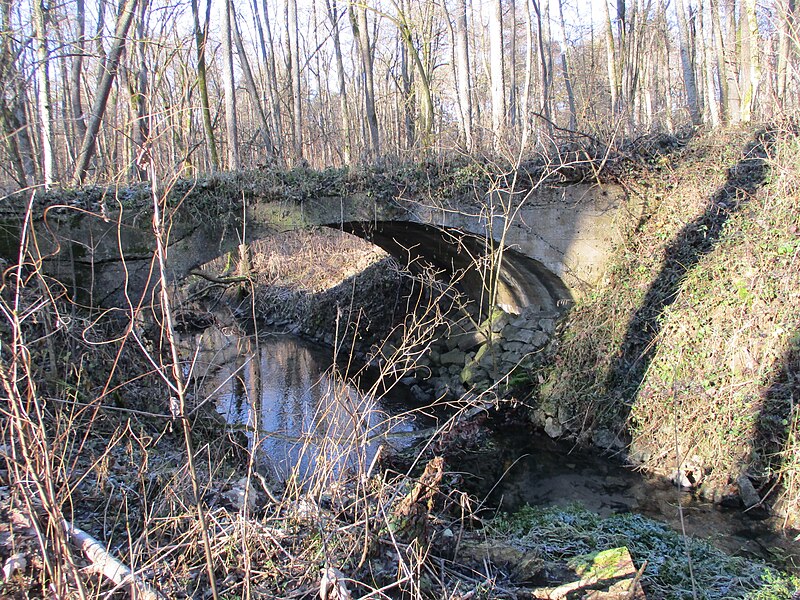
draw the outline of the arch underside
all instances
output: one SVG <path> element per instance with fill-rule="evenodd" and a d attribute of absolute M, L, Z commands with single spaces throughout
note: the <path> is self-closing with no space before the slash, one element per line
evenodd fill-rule
<path fill-rule="evenodd" d="M 397 221 L 335 223 L 329 226 L 366 239 L 380 247 L 405 264 L 427 264 L 460 280 L 459 284 L 463 292 L 473 299 L 482 303 L 486 302 L 487 279 L 486 266 L 491 264 L 490 256 L 500 245 L 483 237 L 452 228 L 442 228 L 413 222 Z M 525 312 L 551 312 L 560 310 L 572 301 L 572 295 L 561 279 L 540 262 L 511 248 L 504 248 L 498 279 L 496 305 L 509 313 L 518 314 Z"/>

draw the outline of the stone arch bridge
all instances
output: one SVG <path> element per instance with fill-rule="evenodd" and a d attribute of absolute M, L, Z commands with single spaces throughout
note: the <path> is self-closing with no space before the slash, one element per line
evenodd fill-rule
<path fill-rule="evenodd" d="M 335 227 L 367 239 L 399 258 L 424 260 L 445 271 L 464 270 L 463 284 L 467 293 L 480 294 L 481 278 L 477 268 L 494 250 L 504 248 L 499 277 L 498 305 L 510 314 L 528 311 L 554 312 L 588 290 L 600 279 L 613 247 L 641 212 L 618 186 L 585 183 L 468 194 L 442 199 L 439 192 L 410 193 L 401 186 L 376 194 L 369 191 L 333 192 L 320 188 L 315 194 L 300 198 L 241 183 L 231 184 L 222 179 L 199 182 L 182 182 L 172 189 L 166 200 L 167 278 L 178 281 L 203 264 L 238 247 L 240 243 L 292 230 L 322 226 Z M 120 307 L 138 303 L 141 296 L 154 288 L 155 279 L 152 210 L 146 189 L 86 190 L 34 198 L 29 236 L 46 272 L 63 283 L 71 296 L 91 306 Z M 12 207 L 24 204 L 10 199 L 0 211 L 0 255 L 8 263 L 16 263 L 23 216 Z"/>

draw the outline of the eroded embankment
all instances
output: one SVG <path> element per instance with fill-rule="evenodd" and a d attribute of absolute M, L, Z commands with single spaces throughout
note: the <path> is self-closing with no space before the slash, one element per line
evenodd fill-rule
<path fill-rule="evenodd" d="M 626 449 L 630 458 L 650 470 L 673 476 L 680 485 L 695 487 L 706 497 L 718 501 L 740 501 L 751 507 L 771 505 L 794 527 L 800 525 L 800 449 L 797 400 L 800 395 L 800 321 L 797 310 L 800 299 L 800 245 L 798 205 L 800 198 L 800 142 L 791 132 L 775 131 L 694 138 L 680 151 L 660 158 L 655 170 L 626 179 L 631 193 L 642 196 L 648 210 L 634 234 L 622 245 L 603 285 L 573 309 L 550 367 L 544 373 L 533 418 L 552 433 L 616 450 Z"/>

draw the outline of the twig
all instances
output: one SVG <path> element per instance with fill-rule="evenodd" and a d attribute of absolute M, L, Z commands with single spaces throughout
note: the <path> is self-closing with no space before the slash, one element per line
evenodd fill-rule
<path fill-rule="evenodd" d="M 200 269 L 192 269 L 189 274 L 200 277 L 216 284 L 226 285 L 241 282 L 245 282 L 251 279 L 247 276 L 218 277 L 205 272 Z"/>
<path fill-rule="evenodd" d="M 633 600 L 636 596 L 636 589 L 641 579 L 648 564 L 648 560 L 644 560 L 642 564 L 634 577 L 631 581 L 631 584 L 627 596 L 625 600 Z"/>

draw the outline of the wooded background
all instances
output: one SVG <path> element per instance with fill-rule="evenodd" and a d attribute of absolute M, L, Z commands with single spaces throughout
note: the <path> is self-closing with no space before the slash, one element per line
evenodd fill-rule
<path fill-rule="evenodd" d="M 599 139 L 606 143 L 656 131 L 674 131 L 692 124 L 711 127 L 791 116 L 798 106 L 798 36 L 795 0 L 629 0 L 587 2 L 579 0 L 368 0 L 364 4 L 331 0 L 175 0 L 91 0 L 39 1 L 0 0 L 0 127 L 4 160 L 0 161 L 0 180 L 6 189 L 39 185 L 142 180 L 151 160 L 160 176 L 187 175 L 262 166 L 330 166 L 397 161 L 462 153 L 510 157 L 557 151 L 571 144 Z"/>

